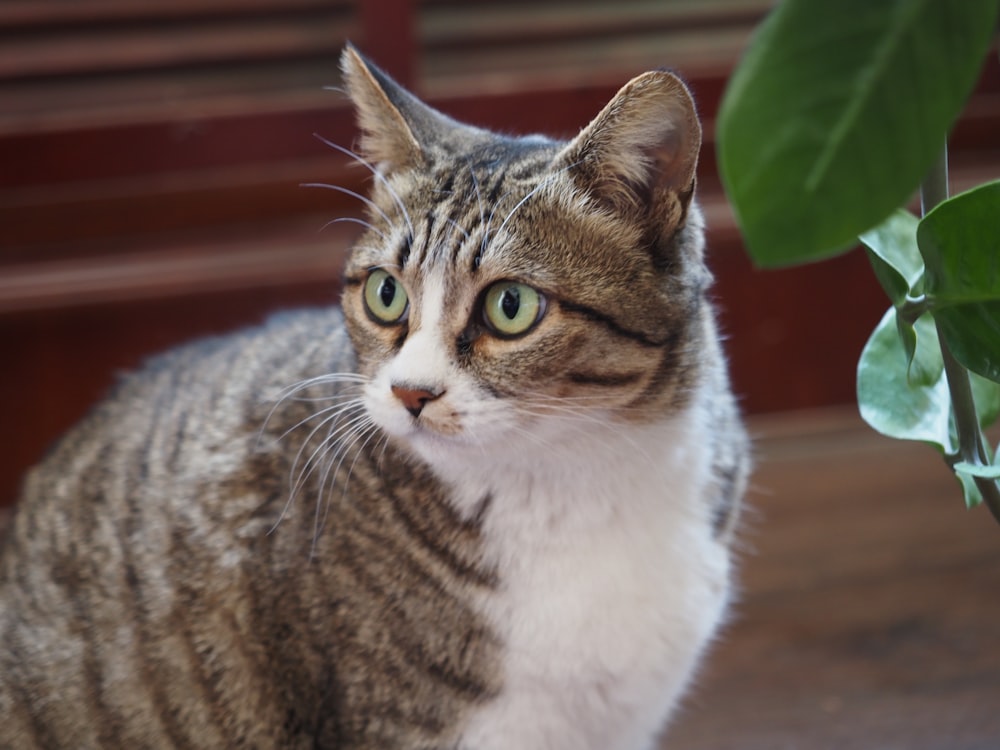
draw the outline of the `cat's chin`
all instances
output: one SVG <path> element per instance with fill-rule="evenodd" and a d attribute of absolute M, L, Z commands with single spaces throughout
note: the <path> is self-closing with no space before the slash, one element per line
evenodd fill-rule
<path fill-rule="evenodd" d="M 448 474 L 458 465 L 469 467 L 483 460 L 495 460 L 501 447 L 502 440 L 498 440 L 494 430 L 490 430 L 490 435 L 477 434 L 468 430 L 444 431 L 437 429 L 430 425 L 416 422 L 404 430 L 390 433 L 397 444 L 407 452 L 431 466 Z"/>
<path fill-rule="evenodd" d="M 412 452 L 422 457 L 433 456 L 447 456 L 472 450 L 482 450 L 481 445 L 472 439 L 466 431 L 454 432 L 444 432 L 423 424 L 417 423 L 406 430 L 395 435 L 396 439 Z"/>

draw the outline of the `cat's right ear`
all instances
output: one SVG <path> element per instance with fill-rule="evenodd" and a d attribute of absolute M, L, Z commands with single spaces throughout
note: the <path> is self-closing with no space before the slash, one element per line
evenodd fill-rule
<path fill-rule="evenodd" d="M 695 173 L 701 141 L 701 128 L 690 93 L 680 79 L 667 71 L 653 71 L 641 75 L 626 84 L 598 115 L 567 147 L 557 160 L 556 166 L 566 168 L 587 192 L 616 211 L 635 211 L 674 226 L 682 221 L 694 189 Z"/>
<path fill-rule="evenodd" d="M 353 45 L 348 44 L 341 55 L 341 66 L 348 94 L 356 109 L 362 135 L 360 146 L 361 154 L 384 173 L 407 168 L 421 168 L 427 165 L 433 146 L 441 140 L 443 134 L 459 126 L 455 122 L 425 104 L 397 83 L 388 75 L 361 55 Z"/>

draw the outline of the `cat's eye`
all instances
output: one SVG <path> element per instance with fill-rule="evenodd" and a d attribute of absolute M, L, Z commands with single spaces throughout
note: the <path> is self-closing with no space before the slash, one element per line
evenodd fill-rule
<path fill-rule="evenodd" d="M 365 283 L 363 296 L 366 307 L 370 315 L 378 322 L 386 324 L 401 322 L 408 311 L 408 298 L 405 291 L 399 281 L 385 270 L 377 268 L 371 271 Z"/>
<path fill-rule="evenodd" d="M 522 283 L 507 281 L 495 284 L 487 290 L 483 304 L 483 316 L 486 324 L 494 333 L 502 337 L 514 337 L 528 332 L 541 318 L 544 311 L 544 298 L 538 291 Z"/>

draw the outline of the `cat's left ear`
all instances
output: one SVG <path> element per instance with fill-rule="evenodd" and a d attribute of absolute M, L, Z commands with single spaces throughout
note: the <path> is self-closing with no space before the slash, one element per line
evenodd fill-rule
<path fill-rule="evenodd" d="M 447 151 L 448 145 L 462 138 L 467 140 L 482 136 L 483 131 L 460 124 L 424 103 L 359 53 L 352 45 L 348 44 L 342 53 L 341 64 L 348 93 L 356 109 L 362 134 L 360 149 L 363 156 L 385 173 L 400 169 L 423 168 L 442 150 Z"/>
<path fill-rule="evenodd" d="M 681 221 L 693 193 L 698 155 L 701 143 L 701 129 L 692 98 L 685 84 L 676 76 L 666 71 L 655 71 L 642 74 L 625 85 L 597 116 L 566 148 L 557 159 L 557 167 L 566 169 L 583 189 L 617 211 L 642 211 L 652 218 L 666 209 L 670 215 L 680 210 L 679 217 L 658 216 L 667 220 Z"/>
<path fill-rule="evenodd" d="M 359 127 L 362 132 L 360 147 L 363 156 L 385 170 L 407 166 L 417 166 L 423 159 L 420 145 L 401 109 L 423 105 L 382 71 L 362 56 L 353 45 L 347 44 L 341 56 L 341 67 L 348 94 L 356 109 Z"/>

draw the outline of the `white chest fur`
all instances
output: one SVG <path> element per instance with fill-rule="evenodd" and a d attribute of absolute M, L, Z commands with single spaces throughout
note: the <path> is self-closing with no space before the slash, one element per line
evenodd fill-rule
<path fill-rule="evenodd" d="M 572 449 L 539 460 L 537 469 L 512 473 L 501 465 L 479 468 L 476 480 L 457 481 L 458 492 L 481 490 L 484 475 L 492 485 L 493 499 L 484 525 L 489 548 L 501 572 L 502 587 L 482 605 L 505 642 L 504 687 L 500 696 L 474 714 L 463 735 L 462 747 L 477 750 L 647 750 L 663 725 L 722 616 L 728 593 L 728 552 L 712 538 L 709 510 L 702 497 L 711 479 L 697 414 L 692 412 L 668 424 L 651 427 L 596 430 L 573 441 Z"/>

